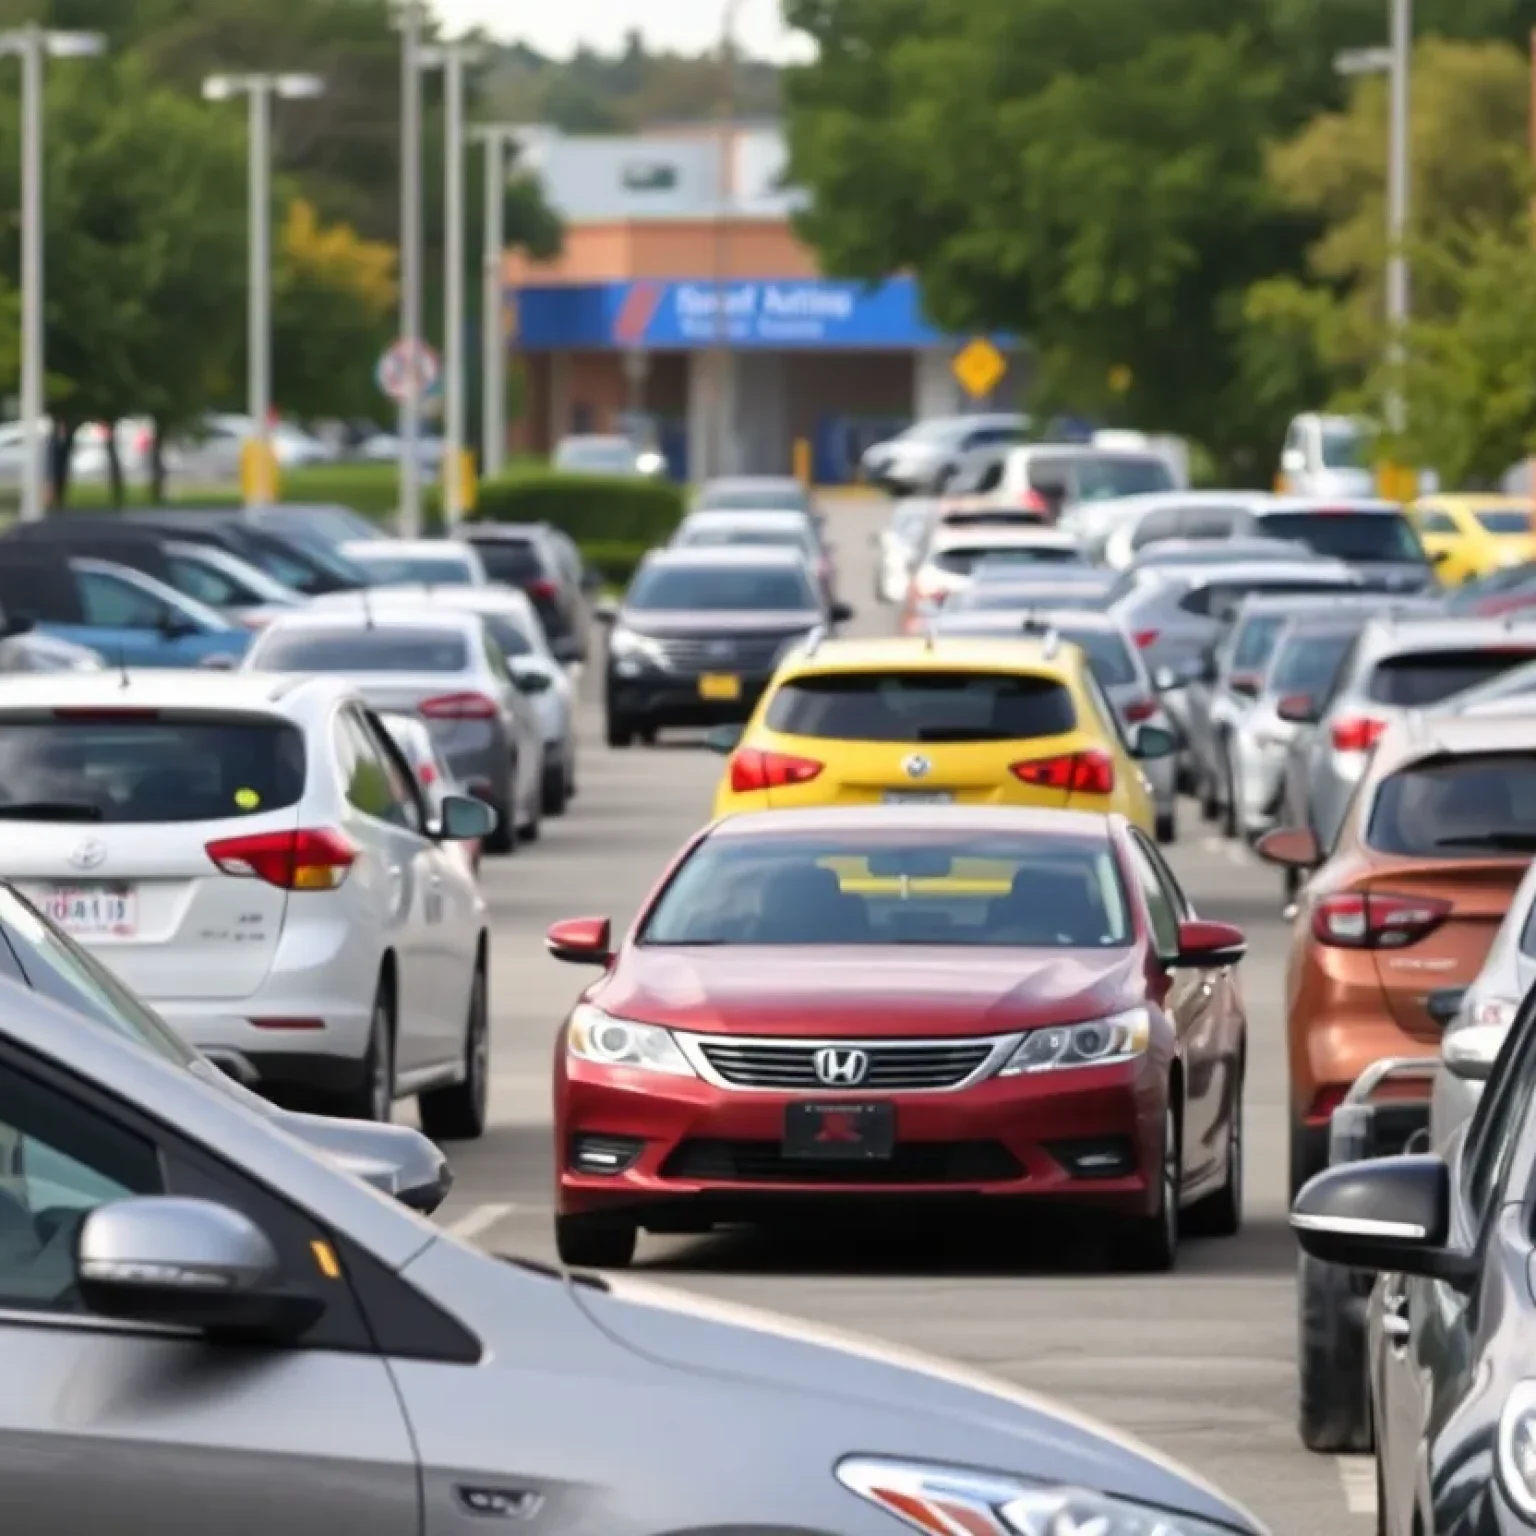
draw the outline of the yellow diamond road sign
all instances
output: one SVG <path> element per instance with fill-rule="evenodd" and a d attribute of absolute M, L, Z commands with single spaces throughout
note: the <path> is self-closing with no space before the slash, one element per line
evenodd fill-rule
<path fill-rule="evenodd" d="M 981 398 L 991 393 L 1006 372 L 1007 362 L 997 347 L 983 336 L 968 343 L 955 358 L 952 366 L 955 377 L 973 398 Z"/>

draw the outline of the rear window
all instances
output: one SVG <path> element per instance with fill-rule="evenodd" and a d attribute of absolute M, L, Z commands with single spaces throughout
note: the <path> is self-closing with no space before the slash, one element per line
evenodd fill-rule
<path fill-rule="evenodd" d="M 977 742 L 1055 736 L 1075 729 L 1076 711 L 1069 691 L 1054 679 L 1017 673 L 926 671 L 913 672 L 841 673 L 805 676 L 783 683 L 769 703 L 765 722 L 774 731 L 833 740 L 905 743 Z"/>
<path fill-rule="evenodd" d="M 364 569 L 370 581 L 376 584 L 401 585 L 415 584 L 438 585 L 466 585 L 474 583 L 474 572 L 466 559 L 450 556 L 405 556 L 368 554 L 354 557 Z"/>
<path fill-rule="evenodd" d="M 804 487 L 795 482 L 783 483 L 773 482 L 763 485 L 705 487 L 696 504 L 695 510 L 773 511 L 783 509 L 811 511 L 810 498 Z"/>
<path fill-rule="evenodd" d="M 1465 650 L 1424 651 L 1389 657 L 1377 663 L 1367 679 L 1365 693 L 1371 701 L 1401 708 L 1428 707 L 1532 660 L 1536 653 L 1531 650 L 1470 648 Z"/>
<path fill-rule="evenodd" d="M 1277 638 L 1286 621 L 1284 614 L 1253 616 L 1244 623 L 1238 636 L 1231 663 L 1231 671 L 1253 673 L 1261 670 L 1269 658 Z"/>
<path fill-rule="evenodd" d="M 1053 564 L 1082 565 L 1084 560 L 1081 552 L 1069 546 L 993 546 L 979 545 L 948 548 L 934 554 L 931 561 L 937 569 L 952 574 L 969 576 L 978 564 L 984 562 L 990 567 Z"/>
<path fill-rule="evenodd" d="M 1264 515 L 1259 523 L 1263 536 L 1303 543 L 1317 554 L 1349 561 L 1424 563 L 1426 558 L 1418 537 L 1406 519 L 1396 513 L 1322 512 L 1283 512 Z"/>
<path fill-rule="evenodd" d="M 644 922 L 639 942 L 652 946 L 722 945 L 908 945 L 1096 949 L 1126 946 L 1132 937 L 1128 903 L 1117 860 L 1107 840 L 1051 835 L 974 835 L 918 831 L 901 836 L 708 838 L 673 877 Z"/>
<path fill-rule="evenodd" d="M 1528 855 L 1536 851 L 1536 751 L 1523 751 L 1426 760 L 1409 766 L 1383 780 L 1376 793 L 1366 829 L 1366 843 L 1381 852 L 1419 857 L 1441 857 L 1463 853 Z"/>
<path fill-rule="evenodd" d="M 1107 455 L 1079 458 L 1072 466 L 1078 500 L 1090 501 L 1175 490 L 1176 486 L 1170 469 L 1165 461 L 1152 457 L 1112 457 Z"/>
<path fill-rule="evenodd" d="M 1103 688 L 1120 687 L 1137 682 L 1139 677 L 1127 637 L 1120 630 L 1094 629 L 1074 629 L 1070 624 L 1057 625 L 1057 631 L 1064 641 L 1078 645 L 1084 652 L 1092 672 Z"/>
<path fill-rule="evenodd" d="M 521 628 L 511 620 L 499 615 L 482 615 L 485 627 L 507 658 L 523 657 L 535 654 L 533 646 Z"/>
<path fill-rule="evenodd" d="M 1536 533 L 1536 519 L 1530 511 L 1512 510 L 1483 510 L 1475 513 L 1476 520 L 1484 530 L 1497 535 L 1518 535 Z"/>
<path fill-rule="evenodd" d="M 476 543 L 475 548 L 490 579 L 494 582 L 516 585 L 538 579 L 545 574 L 545 566 L 539 552 L 532 544 L 503 540 Z"/>
<path fill-rule="evenodd" d="M 469 669 L 469 648 L 463 635 L 452 631 L 415 630 L 390 627 L 355 631 L 298 630 L 270 631 L 258 641 L 249 664 L 257 670 L 282 672 L 353 673 L 413 672 L 418 673 L 456 673 Z"/>
<path fill-rule="evenodd" d="M 306 760 L 303 737 L 295 727 L 276 720 L 193 717 L 165 712 L 59 711 L 46 718 L 0 717 L 0 824 L 5 819 L 51 819 L 112 824 L 230 820 L 296 805 L 304 789 Z"/>
<path fill-rule="evenodd" d="M 1330 691 L 1345 657 L 1354 641 L 1353 633 L 1295 637 L 1282 645 L 1273 667 L 1268 686 L 1270 691 L 1280 695 L 1301 694 L 1314 698 L 1322 698 Z"/>
<path fill-rule="evenodd" d="M 804 573 L 784 566 L 696 566 L 649 567 L 638 572 L 624 601 L 624 607 L 638 611 L 731 611 L 782 612 L 811 610 L 817 606 L 817 599 Z"/>
<path fill-rule="evenodd" d="M 726 525 L 722 526 L 698 526 L 683 529 L 679 543 L 688 547 L 758 546 L 789 547 L 809 552 L 810 542 L 805 532 L 794 528 L 758 528 Z"/>

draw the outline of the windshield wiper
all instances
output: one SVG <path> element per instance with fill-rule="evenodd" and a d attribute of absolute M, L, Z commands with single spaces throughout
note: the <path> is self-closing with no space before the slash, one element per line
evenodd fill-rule
<path fill-rule="evenodd" d="M 18 819 L 69 822 L 99 822 L 104 819 L 101 807 L 93 803 L 76 801 L 50 801 L 41 800 L 0 804 L 0 819 Z"/>
<path fill-rule="evenodd" d="M 1432 841 L 1432 847 L 1450 847 L 1485 848 L 1520 852 L 1536 850 L 1536 830 L 1526 831 L 1515 831 L 1511 830 L 1461 836 L 1437 838 Z"/>

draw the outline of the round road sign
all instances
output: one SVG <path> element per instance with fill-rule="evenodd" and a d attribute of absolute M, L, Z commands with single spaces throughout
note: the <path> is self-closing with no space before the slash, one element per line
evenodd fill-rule
<path fill-rule="evenodd" d="M 375 371 L 376 383 L 383 394 L 398 402 L 406 399 L 413 393 L 419 398 L 431 390 L 439 377 L 440 365 L 436 352 L 424 342 L 409 343 L 402 339 L 392 344 L 380 358 Z"/>

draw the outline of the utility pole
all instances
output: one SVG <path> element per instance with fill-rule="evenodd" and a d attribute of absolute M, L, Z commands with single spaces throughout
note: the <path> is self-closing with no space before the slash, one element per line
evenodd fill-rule
<path fill-rule="evenodd" d="M 736 105 L 735 28 L 741 0 L 725 0 L 722 13 L 720 70 L 721 78 L 717 123 L 719 138 L 719 200 L 714 229 L 715 307 L 715 350 L 711 371 L 711 406 L 707 474 L 720 475 L 732 467 L 729 461 L 735 382 L 727 299 L 730 289 L 729 232 L 734 210 L 734 122 Z"/>
<path fill-rule="evenodd" d="M 398 341 L 408 356 L 407 378 L 398 409 L 400 531 L 406 538 L 420 537 L 422 518 L 420 471 L 421 390 L 420 371 L 423 342 L 421 333 L 422 197 L 421 174 L 421 74 L 419 60 L 423 19 L 421 0 L 403 0 L 401 11 L 401 107 L 400 318 Z"/>
<path fill-rule="evenodd" d="M 20 403 L 24 445 L 21 488 L 21 516 L 24 521 L 40 521 L 45 511 L 46 454 L 51 453 L 51 442 L 45 441 L 45 217 L 44 184 L 45 59 L 95 57 L 104 51 L 105 40 L 101 34 L 76 31 L 52 31 L 34 24 L 0 34 L 0 54 L 20 57 L 22 69 L 21 235 L 22 343 Z"/>
<path fill-rule="evenodd" d="M 1410 309 L 1409 271 L 1406 247 L 1409 215 L 1410 135 L 1410 105 L 1412 42 L 1412 0 L 1391 0 L 1390 46 L 1390 131 L 1389 135 L 1387 317 L 1393 390 L 1388 402 L 1388 428 L 1397 435 L 1406 429 L 1406 405 L 1402 390 L 1402 370 L 1406 354 L 1406 330 Z"/>
<path fill-rule="evenodd" d="M 480 125 L 471 130 L 472 138 L 482 144 L 484 153 L 484 206 L 482 268 L 482 441 L 483 475 L 488 478 L 501 474 L 504 467 L 506 423 L 506 346 L 503 271 L 505 239 L 505 202 L 509 150 L 517 144 L 517 130 L 509 125 Z"/>
<path fill-rule="evenodd" d="M 257 465 L 247 484 L 247 513 L 270 503 L 273 493 L 271 427 L 272 404 L 271 241 L 271 113 L 273 99 L 310 99 L 323 93 L 324 81 L 313 75 L 256 73 L 236 75 L 217 74 L 204 79 L 201 92 L 206 101 L 223 102 L 243 94 L 248 98 L 248 270 L 248 410 L 253 423 L 253 441 Z"/>

